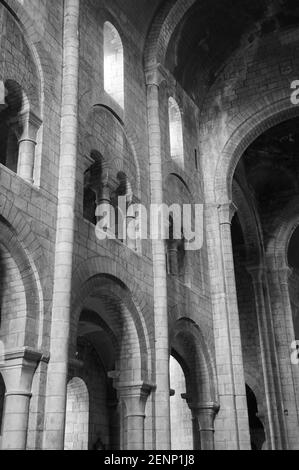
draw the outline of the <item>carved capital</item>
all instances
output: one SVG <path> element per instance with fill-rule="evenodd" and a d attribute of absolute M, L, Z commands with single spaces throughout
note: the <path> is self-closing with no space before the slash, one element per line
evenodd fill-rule
<path fill-rule="evenodd" d="M 12 122 L 16 131 L 17 136 L 20 142 L 24 141 L 30 141 L 36 144 L 37 133 L 42 123 L 41 119 L 31 111 L 25 111 L 17 116 Z"/>
<path fill-rule="evenodd" d="M 238 209 L 236 205 L 231 201 L 227 201 L 227 202 L 222 203 L 217 206 L 219 217 L 220 225 L 231 225 L 232 221 L 233 218 Z"/>
<path fill-rule="evenodd" d="M 135 384 L 133 383 L 124 383 L 118 382 L 115 387 L 118 393 L 119 399 L 125 404 L 126 412 L 126 417 L 132 416 L 136 416 L 145 417 L 145 408 L 148 397 L 155 388 L 154 384 L 148 384 L 143 382 Z"/>
<path fill-rule="evenodd" d="M 5 382 L 7 393 L 11 393 L 15 394 L 20 392 L 23 394 L 30 394 L 31 390 L 32 381 L 35 371 L 43 357 L 43 353 L 29 348 L 24 347 L 20 349 L 5 351 L 4 356 L 4 361 L 0 368 L 2 374 Z"/>
<path fill-rule="evenodd" d="M 289 279 L 293 272 L 293 270 L 291 267 L 287 266 L 283 266 L 279 268 L 278 267 L 277 271 L 279 278 L 281 284 L 285 284 L 288 285 Z"/>
<path fill-rule="evenodd" d="M 247 265 L 246 268 L 247 271 L 250 275 L 254 284 L 258 284 L 263 282 L 263 280 L 265 273 L 265 267 L 261 265 Z"/>
<path fill-rule="evenodd" d="M 150 67 L 148 67 L 145 71 L 146 84 L 147 86 L 151 86 L 153 85 L 159 87 L 163 81 L 168 81 L 168 73 L 164 67 L 160 64 L 155 64 Z"/>
<path fill-rule="evenodd" d="M 193 419 L 198 420 L 200 429 L 201 431 L 205 430 L 206 431 L 214 431 L 214 422 L 217 415 L 220 409 L 220 405 L 214 402 L 200 403 L 196 403 L 187 400 L 190 409 L 192 413 Z"/>

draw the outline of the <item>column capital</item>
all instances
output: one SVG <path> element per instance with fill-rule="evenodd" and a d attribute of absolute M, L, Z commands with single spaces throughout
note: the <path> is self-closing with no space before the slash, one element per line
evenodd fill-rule
<path fill-rule="evenodd" d="M 231 225 L 232 220 L 234 216 L 238 209 L 236 205 L 231 201 L 225 201 L 227 202 L 219 203 L 217 205 L 218 213 L 219 215 L 220 225 Z"/>
<path fill-rule="evenodd" d="M 220 408 L 220 404 L 215 402 L 202 402 L 204 403 L 198 402 L 194 402 L 191 400 L 189 401 L 187 397 L 186 399 L 189 407 L 191 411 L 200 412 L 205 411 L 213 413 L 216 415 L 219 412 Z M 186 397 L 182 395 L 182 399 Z"/>
<path fill-rule="evenodd" d="M 278 277 L 280 283 L 283 284 L 288 284 L 289 277 L 290 277 L 294 269 L 287 264 L 286 264 L 285 260 L 280 258 L 275 258 L 273 254 L 272 256 L 268 255 L 266 259 L 267 267 L 267 269 L 270 274 L 276 274 Z"/>
<path fill-rule="evenodd" d="M 264 276 L 266 272 L 266 268 L 262 265 L 252 265 L 248 264 L 250 265 L 246 265 L 246 269 L 252 278 L 253 283 L 256 284 L 261 283 L 263 280 L 263 276 Z"/>
<path fill-rule="evenodd" d="M 145 73 L 146 85 L 149 86 L 154 85 L 158 87 L 160 87 L 161 83 L 164 81 L 168 82 L 168 73 L 166 69 L 159 63 L 160 64 L 155 64 L 151 66 L 146 68 Z"/>
<path fill-rule="evenodd" d="M 193 419 L 197 420 L 199 424 L 200 431 L 210 431 L 214 432 L 214 422 L 217 415 L 220 409 L 220 405 L 214 402 L 198 403 L 187 400 L 188 405 L 192 413 Z"/>
<path fill-rule="evenodd" d="M 4 367 L 14 366 L 16 365 L 23 364 L 28 365 L 40 362 L 44 354 L 40 351 L 37 351 L 31 348 L 23 347 L 18 349 L 8 350 L 4 352 L 5 363 Z"/>
<path fill-rule="evenodd" d="M 11 123 L 14 127 L 17 136 L 20 143 L 24 140 L 31 141 L 36 144 L 37 133 L 42 123 L 42 121 L 36 114 L 29 110 L 21 112 L 15 118 L 11 120 Z"/>
<path fill-rule="evenodd" d="M 282 266 L 276 269 L 277 274 L 278 272 L 279 279 L 281 284 L 288 284 L 289 279 L 293 272 L 293 268 L 292 268 L 287 265 L 283 266 Z"/>
<path fill-rule="evenodd" d="M 148 395 L 154 390 L 155 390 L 156 386 L 154 384 L 143 382 L 136 383 L 126 382 L 119 382 L 115 384 L 115 387 L 121 397 L 128 396 L 133 396 L 137 394 Z"/>
<path fill-rule="evenodd" d="M 4 363 L 0 366 L 0 370 L 3 376 L 5 382 L 7 393 L 20 393 L 20 392 L 29 394 L 31 391 L 32 380 L 36 369 L 43 357 L 43 352 L 24 347 L 19 349 L 5 351 L 4 356 Z"/>
<path fill-rule="evenodd" d="M 136 383 L 122 383 L 120 382 L 115 385 L 120 400 L 123 401 L 126 407 L 126 417 L 136 416 L 140 416 L 145 417 L 145 408 L 147 399 L 150 394 L 155 388 L 154 384 L 149 384 L 144 382 Z"/>

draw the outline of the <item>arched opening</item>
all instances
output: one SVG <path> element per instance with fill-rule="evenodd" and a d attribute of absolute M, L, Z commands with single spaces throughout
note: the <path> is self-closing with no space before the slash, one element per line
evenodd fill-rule
<path fill-rule="evenodd" d="M 180 168 L 184 169 L 184 154 L 183 131 L 182 120 L 180 108 L 174 98 L 170 97 L 168 102 L 169 118 L 169 125 L 170 147 L 170 154 L 172 159 L 177 163 Z"/>
<path fill-rule="evenodd" d="M 84 219 L 97 226 L 97 236 L 101 239 L 106 237 L 119 240 L 135 251 L 137 249 L 136 222 L 136 199 L 133 193 L 131 182 L 124 171 L 118 171 L 115 176 L 115 169 L 110 169 L 98 152 L 93 151 L 90 156 L 94 162 L 85 172 L 84 179 L 83 213 Z"/>
<path fill-rule="evenodd" d="M 0 366 L 3 359 L 3 355 L 4 351 L 15 350 L 25 347 L 36 349 L 38 346 L 40 321 L 42 321 L 40 309 L 40 295 L 38 279 L 24 249 L 13 230 L 7 221 L 0 216 L 0 328 Z"/>
<path fill-rule="evenodd" d="M 170 356 L 170 382 L 171 394 L 170 403 L 171 425 L 171 450 L 194 450 L 193 441 L 192 418 L 191 412 L 187 402 L 187 395 L 185 375 L 181 366 L 177 360 L 172 356 Z"/>
<path fill-rule="evenodd" d="M 86 126 L 91 130 L 87 133 L 82 146 L 82 155 L 90 155 L 89 162 L 91 158 L 97 164 L 95 168 L 92 161 L 85 174 L 84 181 L 84 207 L 85 219 L 97 225 L 97 239 L 102 240 L 107 238 L 116 239 L 125 242 L 125 230 L 127 221 L 127 246 L 134 251 L 142 251 L 142 241 L 138 239 L 136 231 L 140 196 L 140 179 L 138 159 L 130 137 L 128 137 L 123 126 L 117 120 L 111 111 L 102 106 L 95 106 L 90 114 Z M 104 151 L 100 135 L 106 135 L 106 143 Z M 118 203 L 118 197 L 122 198 L 121 207 Z M 95 206 L 98 212 L 95 217 Z M 102 149 L 102 154 L 96 149 Z"/>
<path fill-rule="evenodd" d="M 259 405 L 266 412 L 265 423 L 265 430 L 267 438 L 267 446 L 274 448 L 285 448 L 287 440 L 285 426 L 292 432 L 293 425 L 282 410 L 293 408 L 296 392 L 294 387 L 285 384 L 293 384 L 292 370 L 285 360 L 286 351 L 290 349 L 293 336 L 290 304 L 293 295 L 289 296 L 287 281 L 283 279 L 285 268 L 278 259 L 275 250 L 280 253 L 285 252 L 285 246 L 273 246 L 277 231 L 277 221 L 287 217 L 287 209 L 298 193 L 299 183 L 298 175 L 299 165 L 297 150 L 299 144 L 298 117 L 283 122 L 267 130 L 248 146 L 238 163 L 234 174 L 232 189 L 233 200 L 238 210 L 232 222 L 232 240 L 243 358 L 245 374 L 260 385 Z M 291 242 L 288 255 L 296 264 L 296 250 L 298 234 L 294 234 L 294 238 Z"/>
<path fill-rule="evenodd" d="M 218 409 L 214 379 L 215 375 L 211 361 L 209 352 L 201 332 L 197 325 L 192 321 L 186 318 L 180 318 L 172 328 L 170 341 L 172 354 L 172 358 L 170 361 L 170 385 L 173 390 L 174 396 L 172 397 L 171 410 L 173 418 L 171 424 L 174 436 L 175 445 L 184 445 L 187 450 L 214 450 L 214 424 Z M 182 425 L 179 425 L 179 420 L 184 421 L 184 428 L 181 435 L 179 430 Z M 177 441 L 182 440 L 181 444 Z M 177 447 L 178 450 L 183 447 Z"/>
<path fill-rule="evenodd" d="M 18 265 L 16 261 L 6 247 L 0 243 L 0 274 L 1 278 L 0 301 L 0 317 L 1 321 L 0 326 L 0 341 L 2 341 L 6 349 L 23 346 L 25 343 L 26 329 L 26 298 L 24 285 Z M 14 324 L 14 328 L 11 328 L 12 321 Z"/>
<path fill-rule="evenodd" d="M 266 440 L 266 437 L 263 424 L 262 423 L 258 416 L 258 406 L 256 397 L 254 393 L 250 387 L 246 383 L 246 393 L 248 410 L 249 422 L 251 445 L 252 450 L 262 450 Z"/>
<path fill-rule="evenodd" d="M 0 114 L 0 133 L 1 137 L 0 144 L 0 163 L 17 174 L 18 168 L 18 160 L 19 148 L 18 135 L 22 134 L 20 119 L 20 116 L 25 104 L 24 101 L 25 96 L 20 85 L 12 80 L 8 80 L 4 83 L 6 91 L 5 104 Z"/>
<path fill-rule="evenodd" d="M 142 450 L 144 446 L 144 435 L 141 428 L 136 438 L 135 421 L 127 414 L 132 412 L 127 396 L 127 389 L 125 385 L 134 387 L 137 391 L 140 384 L 144 382 L 144 371 L 146 367 L 146 354 L 141 354 L 142 333 L 138 330 L 134 321 L 138 322 L 136 309 L 125 286 L 112 278 L 104 276 L 92 277 L 85 285 L 81 294 L 84 300 L 76 332 L 74 329 L 73 342 L 76 334 L 76 344 L 72 345 L 71 355 L 76 359 L 70 362 L 70 373 L 75 374 L 86 383 L 89 393 L 89 449 L 122 450 L 129 450 L 136 445 L 138 450 Z M 136 443 L 136 439 L 141 442 Z"/>
<path fill-rule="evenodd" d="M 115 27 L 109 22 L 105 22 L 104 27 L 104 90 L 124 109 L 124 55 L 122 42 L 119 34 Z"/>
<path fill-rule="evenodd" d="M 256 309 L 254 284 L 250 274 L 247 269 L 247 250 L 244 232 L 238 214 L 235 214 L 232 223 L 232 238 L 235 270 L 237 294 L 239 314 L 241 339 L 242 353 L 245 377 L 247 375 L 253 375 L 255 381 L 263 384 L 265 371 L 263 366 L 262 357 L 263 352 L 262 349 L 263 345 L 260 344 L 260 327 L 257 316 L 259 313 Z M 258 418 L 256 418 L 257 408 L 257 402 L 253 400 L 249 389 L 247 386 L 247 398 L 249 418 L 251 441 L 252 448 L 257 450 L 259 441 L 256 438 L 260 429 L 257 425 Z M 265 407 L 266 399 L 266 391 L 261 384 L 262 392 L 263 404 Z"/>
<path fill-rule="evenodd" d="M 41 123 L 40 119 L 31 111 L 29 101 L 21 85 L 13 80 L 6 80 L 3 85 L 6 91 L 5 104 L 0 107 L 0 132 L 1 136 L 0 147 L 0 163 L 24 179 L 32 184 L 34 180 L 36 153 L 36 146 L 38 138 L 38 133 Z"/>
<path fill-rule="evenodd" d="M 78 360 L 82 362 L 82 368 L 80 371 L 80 375 L 87 384 L 89 392 L 89 449 L 94 450 L 107 450 L 120 449 L 120 435 L 119 404 L 116 391 L 113 387 L 113 381 L 109 376 L 109 372 L 116 369 L 116 359 L 115 340 L 113 335 L 107 324 L 98 314 L 91 310 L 84 309 L 81 314 L 78 331 L 77 349 L 76 356 Z"/>
<path fill-rule="evenodd" d="M 89 432 L 89 396 L 87 388 L 82 379 L 76 377 L 69 382 L 67 386 L 66 422 L 65 427 L 65 450 L 88 450 Z"/>

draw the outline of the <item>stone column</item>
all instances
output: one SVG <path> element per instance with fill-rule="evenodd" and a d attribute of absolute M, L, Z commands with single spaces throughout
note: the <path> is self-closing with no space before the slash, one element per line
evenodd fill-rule
<path fill-rule="evenodd" d="M 280 411 L 283 416 L 287 443 L 284 445 L 293 450 L 298 449 L 299 403 L 298 392 L 299 394 L 299 367 L 291 364 L 291 345 L 295 339 L 292 309 L 290 301 L 288 280 L 291 272 L 290 268 L 282 263 L 278 268 L 273 261 L 268 258 L 268 267 L 267 276 L 269 284 L 270 298 L 272 318 L 276 349 L 276 358 L 277 358 L 280 383 L 278 384 L 282 403 Z"/>
<path fill-rule="evenodd" d="M 31 184 L 33 183 L 34 172 L 35 156 L 35 151 L 37 140 L 37 133 L 41 125 L 41 120 L 35 115 L 31 112 L 27 112 L 22 115 L 18 117 L 19 140 L 19 144 L 18 167 L 17 172 L 19 176 Z"/>
<path fill-rule="evenodd" d="M 168 242 L 168 246 L 167 250 L 168 254 L 168 260 L 169 274 L 176 276 L 178 275 L 178 241 L 176 240 L 169 240 Z"/>
<path fill-rule="evenodd" d="M 142 383 L 140 384 L 119 384 L 117 387 L 119 399 L 123 407 L 123 430 L 125 437 L 123 444 L 124 446 L 124 450 L 144 450 L 145 441 L 144 436 L 145 410 L 147 400 L 152 388 L 150 385 Z"/>
<path fill-rule="evenodd" d="M 50 356 L 47 378 L 45 415 L 44 436 L 43 448 L 51 450 L 60 450 L 64 448 L 64 438 L 68 361 L 69 336 L 70 330 L 71 295 L 75 217 L 76 183 L 78 131 L 78 88 L 79 66 L 79 12 L 80 0 L 64 0 L 64 35 L 63 80 L 61 118 L 61 147 L 58 199 L 57 230 L 55 256 L 53 301 L 51 325 Z"/>
<path fill-rule="evenodd" d="M 220 407 L 219 415 L 215 425 L 215 444 L 217 449 L 227 449 L 231 450 L 240 449 L 250 449 L 250 437 L 243 363 L 240 328 L 236 289 L 231 233 L 231 221 L 236 209 L 230 201 L 222 204 L 206 204 L 206 216 L 205 216 L 211 289 L 216 356 L 216 362 Z"/>
<path fill-rule="evenodd" d="M 187 287 L 192 288 L 192 282 L 194 277 L 193 273 L 192 258 L 192 251 L 185 250 L 185 255 L 184 274 L 184 282 Z"/>
<path fill-rule="evenodd" d="M 215 431 L 214 426 L 214 422 L 217 414 L 219 410 L 219 405 L 214 403 L 196 404 L 192 403 L 188 403 L 190 409 L 192 413 L 193 428 L 194 442 L 194 450 L 215 450 L 214 437 Z"/>
<path fill-rule="evenodd" d="M 170 388 L 169 377 L 169 346 L 167 296 L 167 281 L 166 252 L 165 241 L 161 239 L 152 240 L 153 272 L 154 283 L 153 287 L 154 309 L 155 360 L 155 367 L 156 389 L 154 402 L 154 406 L 156 433 L 156 450 L 167 450 L 171 448 L 170 408 L 170 401 L 169 392 Z M 151 197 L 151 203 L 159 205 L 163 204 L 163 183 L 162 166 L 161 143 L 161 134 L 159 112 L 159 87 L 162 80 L 163 79 L 156 67 L 155 69 L 146 72 L 147 93 L 148 132 L 149 138 L 150 175 Z"/>
<path fill-rule="evenodd" d="M 265 275 L 263 266 L 248 266 L 247 269 L 252 278 L 255 296 L 256 314 L 259 335 L 259 339 L 264 382 L 266 404 L 268 416 L 270 441 L 270 448 L 274 450 L 283 448 L 281 433 L 283 432 L 280 421 L 283 420 L 279 402 L 277 400 L 277 391 L 275 385 L 275 375 L 277 375 L 277 367 L 274 365 L 276 353 L 274 345 L 274 340 L 272 326 L 272 313 L 267 311 L 265 295 Z"/>
<path fill-rule="evenodd" d="M 96 197 L 96 204 L 97 206 L 96 211 L 96 215 L 97 223 L 99 223 L 104 216 L 106 221 L 109 213 L 109 218 L 108 225 L 103 230 L 113 238 L 115 234 L 115 211 L 111 201 L 111 190 L 109 184 L 109 174 L 102 178 L 97 187 L 91 187 L 95 193 Z M 114 227 L 112 226 L 114 222 Z M 102 223 L 101 226 L 102 229 Z"/>
<path fill-rule="evenodd" d="M 29 409 L 32 383 L 35 371 L 42 357 L 42 353 L 30 349 L 24 348 L 19 350 L 6 352 L 4 364 L 0 368 L 6 387 L 6 392 L 4 406 L 2 433 L 2 450 L 26 450 L 27 440 Z"/>
<path fill-rule="evenodd" d="M 128 203 L 126 218 L 126 230 L 127 230 L 126 234 L 127 246 L 134 251 L 136 251 L 136 216 L 134 210 L 134 204 L 131 202 Z"/>

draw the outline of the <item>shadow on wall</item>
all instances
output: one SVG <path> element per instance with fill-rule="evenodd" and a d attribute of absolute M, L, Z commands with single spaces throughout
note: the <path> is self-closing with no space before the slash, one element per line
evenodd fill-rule
<path fill-rule="evenodd" d="M 263 450 L 263 447 L 266 441 L 266 437 L 264 428 L 262 423 L 258 416 L 258 409 L 257 400 L 254 393 L 250 387 L 246 384 L 247 406 L 248 406 L 249 424 L 250 430 L 251 444 L 252 450 Z"/>
<path fill-rule="evenodd" d="M 0 375 L 0 449 L 1 447 L 2 429 L 3 412 L 4 406 L 4 402 L 6 390 L 5 386 L 4 381 L 1 374 Z"/>

